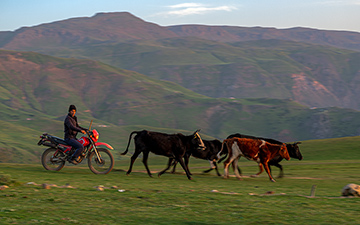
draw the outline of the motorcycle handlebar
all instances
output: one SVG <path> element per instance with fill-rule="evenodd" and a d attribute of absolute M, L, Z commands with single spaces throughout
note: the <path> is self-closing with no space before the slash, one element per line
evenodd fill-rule
<path fill-rule="evenodd" d="M 90 130 L 85 130 L 85 131 L 88 136 L 92 136 L 93 134 L 94 133 Z"/>

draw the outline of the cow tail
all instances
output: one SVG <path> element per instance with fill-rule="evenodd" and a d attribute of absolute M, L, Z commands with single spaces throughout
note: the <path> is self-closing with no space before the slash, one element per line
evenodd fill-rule
<path fill-rule="evenodd" d="M 222 146 L 220 152 L 218 154 L 219 158 L 221 153 L 221 151 L 222 153 L 224 149 L 224 145 L 225 145 L 227 149 L 227 140 L 224 140 L 222 144 Z M 219 163 L 221 163 L 227 156 L 228 154 L 228 150 L 225 154 L 225 156 L 221 158 L 218 162 Z"/>
<path fill-rule="evenodd" d="M 121 155 L 126 155 L 128 151 L 128 150 L 131 140 L 133 134 L 137 134 L 140 132 L 136 131 L 134 131 L 130 134 L 128 144 L 126 149 L 125 152 L 121 153 Z"/>

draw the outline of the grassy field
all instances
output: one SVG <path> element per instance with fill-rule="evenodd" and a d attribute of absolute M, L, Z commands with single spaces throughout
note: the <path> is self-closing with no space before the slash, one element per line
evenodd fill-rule
<path fill-rule="evenodd" d="M 151 156 L 149 162 L 150 169 L 154 172 L 154 177 L 150 178 L 145 172 L 140 158 L 136 161 L 133 172 L 128 176 L 124 175 L 129 163 L 127 158 L 117 161 L 113 171 L 107 175 L 94 175 L 85 165 L 71 166 L 66 166 L 59 172 L 46 171 L 39 164 L 0 164 L 0 175 L 10 184 L 8 189 L 0 191 L 0 224 L 190 224 L 260 224 L 358 224 L 360 198 L 341 198 L 341 191 L 344 186 L 350 183 L 359 183 L 359 167 L 360 159 L 338 160 L 306 160 L 300 161 L 294 160 L 283 162 L 285 177 L 280 179 L 275 183 L 270 182 L 265 172 L 257 178 L 250 178 L 258 169 L 254 162 L 240 160 L 244 178 L 241 182 L 234 177 L 227 179 L 215 176 L 215 171 L 205 175 L 201 172 L 208 168 L 208 162 L 192 158 L 190 168 L 193 174 L 193 181 L 188 180 L 179 165 L 175 174 L 166 173 L 160 179 L 155 173 L 163 168 L 167 160 L 163 157 Z M 69 185 L 76 188 L 53 187 L 46 189 L 28 182 L 33 182 L 37 184 L 54 184 L 58 186 Z M 316 185 L 315 198 L 309 198 L 312 185 Z M 102 185 L 109 188 L 99 192 L 95 187 Z M 273 168 L 273 174 L 277 176 L 278 168 Z M 265 192 L 274 192 L 267 196 Z"/>

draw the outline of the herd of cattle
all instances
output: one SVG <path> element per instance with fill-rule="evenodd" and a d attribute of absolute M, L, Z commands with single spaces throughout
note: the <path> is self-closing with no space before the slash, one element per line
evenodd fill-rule
<path fill-rule="evenodd" d="M 175 165 L 179 162 L 187 175 L 188 179 L 192 179 L 188 166 L 190 156 L 210 161 L 211 168 L 203 172 L 208 172 L 215 169 L 219 177 L 221 176 L 218 170 L 217 163 L 224 160 L 224 178 L 229 178 L 229 173 L 228 169 L 231 164 L 237 178 L 241 180 L 241 171 L 238 166 L 238 162 L 241 156 L 258 163 L 260 170 L 257 174 L 252 176 L 257 176 L 263 172 L 264 167 L 271 181 L 276 182 L 271 175 L 270 165 L 277 166 L 280 170 L 279 178 L 283 176 L 283 168 L 279 163 L 284 157 L 287 161 L 291 158 L 302 160 L 302 156 L 298 146 L 299 142 L 288 144 L 272 139 L 243 135 L 238 133 L 230 135 L 222 142 L 218 140 L 202 140 L 199 134 L 199 130 L 195 131 L 192 135 L 174 134 L 168 134 L 144 130 L 142 131 L 135 131 L 130 134 L 128 144 L 126 150 L 121 155 L 125 155 L 128 151 L 132 136 L 136 134 L 134 138 L 135 142 L 135 151 L 131 157 L 130 166 L 127 172 L 127 175 L 131 173 L 133 165 L 140 153 L 143 153 L 143 163 L 149 176 L 152 177 L 147 161 L 150 152 L 168 157 L 169 159 L 167 167 L 158 174 L 159 177 L 168 170 L 173 164 L 173 173 L 175 170 Z"/>

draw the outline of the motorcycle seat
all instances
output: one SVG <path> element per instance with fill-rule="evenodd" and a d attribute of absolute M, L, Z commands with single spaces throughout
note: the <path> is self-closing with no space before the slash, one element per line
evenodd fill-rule
<path fill-rule="evenodd" d="M 56 142 L 60 144 L 67 145 L 68 145 L 65 141 L 64 139 L 54 136 L 48 135 Z"/>

